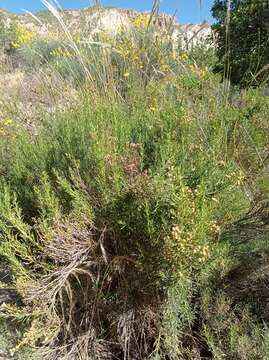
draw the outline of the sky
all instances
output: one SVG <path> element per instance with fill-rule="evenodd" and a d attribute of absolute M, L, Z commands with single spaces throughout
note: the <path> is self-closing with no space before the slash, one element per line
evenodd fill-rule
<path fill-rule="evenodd" d="M 200 6 L 200 0 L 162 0 L 161 5 L 161 11 L 167 13 L 176 15 L 180 23 L 197 23 L 205 20 L 213 22 L 210 12 L 214 0 L 201 0 L 202 5 Z M 44 8 L 42 4 L 41 0 L 0 0 L 0 7 L 13 12 L 23 12 L 23 9 L 33 12 L 35 12 Z M 106 6 L 111 6 L 123 8 L 129 8 L 141 11 L 151 10 L 153 0 L 102 0 L 101 3 Z M 58 1 L 62 8 L 71 9 L 76 9 L 88 7 L 91 2 L 88 0 L 58 0 Z"/>

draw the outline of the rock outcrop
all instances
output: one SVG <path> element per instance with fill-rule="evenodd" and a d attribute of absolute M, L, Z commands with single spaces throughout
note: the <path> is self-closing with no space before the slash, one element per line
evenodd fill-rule
<path fill-rule="evenodd" d="M 80 35 L 85 36 L 89 39 L 101 32 L 105 32 L 111 36 L 115 36 L 120 30 L 131 28 L 134 20 L 141 15 L 149 15 L 149 12 L 141 13 L 134 10 L 100 7 L 91 7 L 80 10 L 61 10 L 58 12 L 62 19 L 67 29 Z M 169 29 L 172 33 L 172 37 L 175 43 L 181 43 L 182 47 L 186 49 L 205 41 L 212 33 L 210 24 L 206 22 L 199 24 L 186 24 L 182 25 L 177 23 L 176 17 L 171 15 L 161 13 L 152 19 L 152 23 L 159 29 Z M 8 27 L 14 20 L 28 29 L 39 34 L 39 36 L 45 36 L 52 32 L 57 35 L 63 32 L 62 26 L 56 18 L 48 11 L 43 11 L 34 15 L 29 13 L 21 14 L 13 14 L 0 9 L 0 17 Z"/>

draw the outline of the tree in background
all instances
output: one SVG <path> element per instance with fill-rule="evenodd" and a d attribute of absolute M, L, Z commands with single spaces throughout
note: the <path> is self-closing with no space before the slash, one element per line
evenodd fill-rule
<path fill-rule="evenodd" d="M 216 66 L 216 71 L 221 72 L 225 78 L 229 78 L 232 83 L 240 85 L 241 87 L 258 85 L 263 82 L 269 82 L 269 0 L 215 0 L 212 10 L 212 14 L 216 21 L 213 27 L 216 34 L 216 49 L 218 58 L 218 62 Z"/>

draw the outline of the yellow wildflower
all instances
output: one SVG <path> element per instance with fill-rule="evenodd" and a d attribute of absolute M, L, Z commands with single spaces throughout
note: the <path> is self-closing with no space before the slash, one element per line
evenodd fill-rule
<path fill-rule="evenodd" d="M 149 19 L 149 15 L 147 14 L 141 14 L 138 16 L 133 20 L 132 21 L 133 25 L 134 25 L 138 28 L 142 29 L 146 29 L 148 27 Z"/>
<path fill-rule="evenodd" d="M 184 53 L 182 53 L 179 57 L 180 60 L 187 60 L 188 59 L 188 55 L 185 51 Z"/>
<path fill-rule="evenodd" d="M 19 48 L 23 46 L 24 45 L 31 45 L 34 40 L 35 36 L 35 34 L 31 31 L 24 27 L 18 24 L 15 30 L 15 36 L 16 36 L 15 40 L 11 42 L 11 45 L 15 48 Z"/>
<path fill-rule="evenodd" d="M 12 125 L 14 122 L 12 119 L 8 118 L 6 119 L 5 119 L 3 123 L 5 124 L 3 125 L 9 126 L 7 125 Z"/>

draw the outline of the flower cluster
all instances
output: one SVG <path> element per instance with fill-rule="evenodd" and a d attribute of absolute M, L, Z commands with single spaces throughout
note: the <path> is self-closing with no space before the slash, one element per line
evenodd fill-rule
<path fill-rule="evenodd" d="M 179 60 L 184 61 L 184 60 L 188 60 L 189 57 L 187 52 L 183 52 L 179 55 L 178 59 L 179 57 Z"/>
<path fill-rule="evenodd" d="M 6 118 L 0 122 L 0 137 L 6 137 L 12 135 L 12 137 L 13 139 L 15 135 L 13 129 L 14 131 L 15 124 L 14 120 L 10 119 L 11 118 Z"/>
<path fill-rule="evenodd" d="M 220 227 L 217 222 L 212 219 L 211 205 L 208 202 L 208 206 L 204 201 L 203 192 L 200 188 L 194 191 L 189 187 L 182 185 L 179 197 L 180 204 L 181 204 L 179 212 L 175 219 L 175 223 L 172 227 L 170 234 L 165 237 L 164 242 L 164 249 L 165 259 L 172 268 L 180 271 L 189 268 L 197 268 L 207 262 L 211 254 L 210 243 L 212 238 L 214 238 L 220 231 Z"/>
<path fill-rule="evenodd" d="M 137 28 L 142 29 L 142 30 L 147 28 L 148 27 L 150 18 L 148 14 L 141 14 L 132 20 L 132 24 Z"/>
<path fill-rule="evenodd" d="M 192 64 L 188 67 L 190 67 L 191 72 L 195 75 L 200 78 L 205 78 L 208 74 L 208 68 L 200 68 L 197 66 Z"/>
<path fill-rule="evenodd" d="M 33 42 L 35 38 L 35 33 L 20 25 L 17 25 L 15 29 L 14 39 L 11 43 L 12 46 L 17 49 L 20 48 L 25 45 L 31 45 Z"/>
<path fill-rule="evenodd" d="M 52 50 L 50 54 L 55 57 L 69 58 L 73 58 L 74 57 L 74 53 L 67 49 L 62 47 L 57 47 L 56 49 Z"/>

